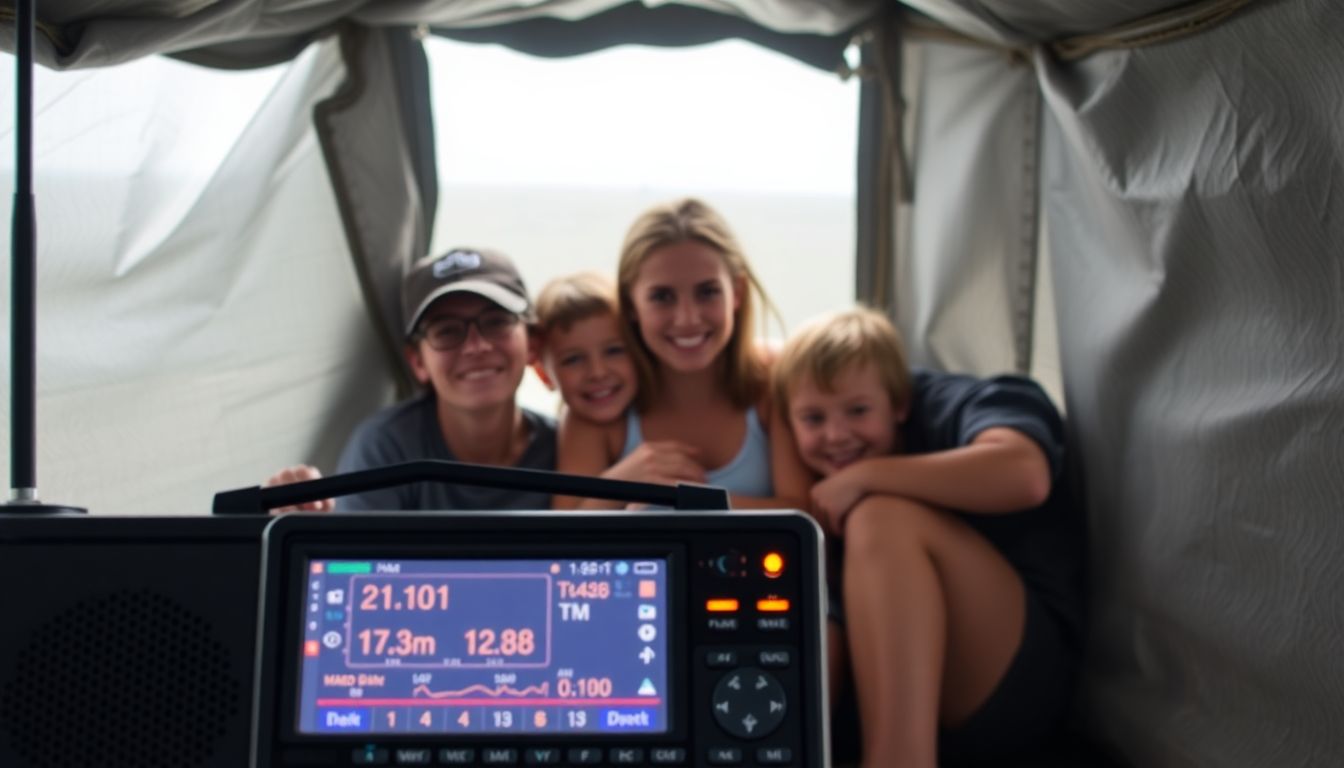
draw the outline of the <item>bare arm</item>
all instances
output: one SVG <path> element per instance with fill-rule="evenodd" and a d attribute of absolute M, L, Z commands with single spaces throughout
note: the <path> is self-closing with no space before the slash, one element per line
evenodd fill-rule
<path fill-rule="evenodd" d="M 262 487 L 269 487 L 318 479 L 322 477 L 321 472 L 315 467 L 308 465 L 296 465 L 281 470 L 273 475 L 264 482 Z M 270 514 L 280 514 L 296 511 L 311 511 L 328 512 L 334 509 L 335 504 L 333 499 L 323 499 L 296 505 L 281 507 L 270 510 Z"/>
<path fill-rule="evenodd" d="M 673 484 L 680 481 L 704 482 L 704 470 L 696 459 L 696 449 L 677 441 L 648 441 L 638 446 L 632 453 L 613 464 L 617 451 L 612 447 L 624 443 L 624 422 L 605 425 L 597 425 L 566 413 L 560 426 L 558 471 L 626 481 Z M 599 499 L 557 496 L 552 500 L 555 509 L 619 509 L 625 506 L 624 502 Z"/>
<path fill-rule="evenodd" d="M 886 456 L 859 461 L 813 486 L 812 496 L 820 511 L 838 525 L 857 501 L 866 495 L 883 494 L 906 498 L 933 506 L 983 514 L 1007 514 L 1033 508 L 1043 503 L 1049 495 L 1052 481 L 1049 463 L 1040 446 L 1025 434 L 1007 427 L 993 427 L 980 432 L 967 446 L 924 454 Z"/>
<path fill-rule="evenodd" d="M 599 476 L 608 469 L 610 462 L 607 447 L 607 437 L 604 427 L 574 416 L 572 411 L 567 408 L 561 417 L 558 434 L 557 471 L 564 473 L 593 476 Z M 623 505 L 619 502 L 555 495 L 551 505 L 556 509 L 617 509 Z"/>
<path fill-rule="evenodd" d="M 989 514 L 1012 513 L 1044 504 L 1051 488 L 1050 468 L 1045 454 L 1034 440 L 1011 428 L 995 427 L 982 431 L 965 447 L 924 454 L 876 458 L 859 464 L 860 482 L 869 492 L 901 496 L 939 507 Z"/>

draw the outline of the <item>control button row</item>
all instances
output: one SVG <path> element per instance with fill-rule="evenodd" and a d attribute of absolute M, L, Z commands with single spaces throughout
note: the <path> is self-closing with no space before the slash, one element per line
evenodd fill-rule
<path fill-rule="evenodd" d="M 736 597 L 714 597 L 706 599 L 705 610 L 711 613 L 735 613 L 742 609 L 743 601 Z M 792 605 L 790 599 L 771 596 L 757 599 L 755 605 L 757 612 L 775 614 L 788 612 Z"/>
<path fill-rule="evenodd" d="M 539 765 L 642 765 L 647 763 L 654 765 L 683 765 L 686 761 L 686 749 L 679 747 L 617 747 L 605 749 L 594 747 L 578 747 L 562 749 L 558 747 L 502 748 L 442 748 L 437 751 L 437 763 L 431 759 L 435 756 L 433 750 L 426 748 L 397 748 L 392 750 L 370 747 L 353 750 L 352 761 L 354 765 Z"/>
<path fill-rule="evenodd" d="M 793 761 L 792 750 L 787 747 L 763 747 L 756 750 L 756 761 L 757 765 L 782 766 L 791 765 Z M 707 762 L 712 765 L 741 765 L 743 761 L 743 751 L 736 747 L 714 747 L 709 749 L 706 755 Z"/>
<path fill-rule="evenodd" d="M 756 630 L 764 632 L 774 632 L 787 631 L 791 626 L 789 618 L 785 616 L 764 616 L 756 618 Z M 709 631 L 718 632 L 736 632 L 742 627 L 737 617 L 725 616 L 712 616 L 706 620 Z"/>
<path fill-rule="evenodd" d="M 705 664 L 708 668 L 717 669 L 734 668 L 738 666 L 739 658 L 739 652 L 735 649 L 712 649 L 705 652 Z M 788 668 L 791 663 L 791 653 L 789 649 L 768 649 L 758 651 L 756 655 L 757 663 L 764 668 Z"/>

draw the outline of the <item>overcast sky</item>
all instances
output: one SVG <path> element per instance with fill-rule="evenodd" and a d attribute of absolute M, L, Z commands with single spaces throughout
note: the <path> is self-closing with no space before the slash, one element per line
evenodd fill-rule
<path fill-rule="evenodd" d="M 626 46 L 568 59 L 537 59 L 499 47 L 429 40 L 442 176 L 446 182 L 540 185 L 647 186 L 671 188 L 724 189 L 849 196 L 853 195 L 858 85 L 741 40 L 691 48 L 665 49 Z"/>

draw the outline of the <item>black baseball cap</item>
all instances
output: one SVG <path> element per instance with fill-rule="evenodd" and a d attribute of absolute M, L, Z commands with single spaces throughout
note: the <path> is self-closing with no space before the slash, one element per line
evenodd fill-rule
<path fill-rule="evenodd" d="M 405 275 L 402 288 L 403 314 L 406 335 L 411 336 L 426 310 L 439 298 L 454 292 L 469 292 L 483 297 L 510 311 L 530 319 L 532 307 L 522 278 L 513 262 L 502 253 L 490 249 L 456 248 L 444 254 L 427 256 L 416 261 Z"/>

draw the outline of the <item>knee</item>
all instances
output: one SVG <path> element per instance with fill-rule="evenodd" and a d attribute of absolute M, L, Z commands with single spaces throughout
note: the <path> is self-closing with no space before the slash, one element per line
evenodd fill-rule
<path fill-rule="evenodd" d="M 858 503 L 846 519 L 844 548 L 847 556 L 868 551 L 879 557 L 891 552 L 893 546 L 922 543 L 930 527 L 937 524 L 939 511 L 927 505 L 907 499 L 888 496 L 867 496 Z"/>

